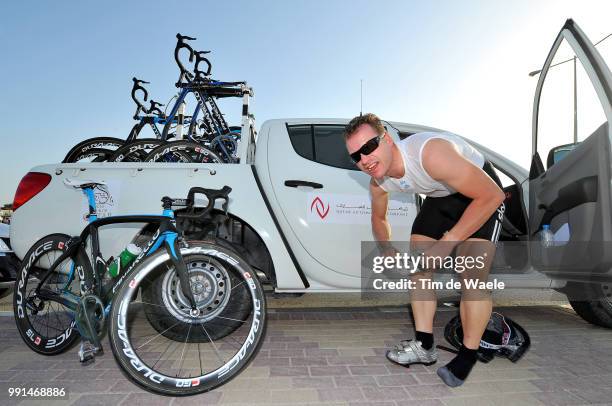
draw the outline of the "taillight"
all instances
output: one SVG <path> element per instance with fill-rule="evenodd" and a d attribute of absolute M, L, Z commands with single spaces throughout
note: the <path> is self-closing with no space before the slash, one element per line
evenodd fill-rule
<path fill-rule="evenodd" d="M 19 184 L 15 195 L 12 209 L 15 210 L 24 204 L 40 192 L 50 183 L 52 178 L 49 174 L 36 172 L 29 172 L 24 176 Z"/>

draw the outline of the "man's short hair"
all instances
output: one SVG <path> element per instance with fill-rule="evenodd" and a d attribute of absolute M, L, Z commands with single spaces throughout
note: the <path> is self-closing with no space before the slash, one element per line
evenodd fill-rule
<path fill-rule="evenodd" d="M 375 114 L 371 113 L 366 114 L 354 117 L 350 122 L 346 125 L 344 133 L 345 140 L 347 139 L 358 130 L 359 127 L 365 124 L 369 125 L 380 135 L 384 133 L 385 129 L 380 119 Z"/>

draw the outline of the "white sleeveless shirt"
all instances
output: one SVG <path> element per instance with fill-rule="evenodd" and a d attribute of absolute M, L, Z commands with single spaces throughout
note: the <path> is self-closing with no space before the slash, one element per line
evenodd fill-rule
<path fill-rule="evenodd" d="M 424 169 L 422 163 L 422 150 L 428 141 L 435 138 L 439 138 L 444 139 L 454 144 L 460 153 L 468 160 L 482 169 L 485 160 L 482 154 L 463 139 L 457 135 L 447 132 L 422 132 L 416 133 L 396 143 L 403 161 L 405 171 L 403 177 L 399 178 L 395 178 L 386 176 L 380 179 L 374 179 L 382 189 L 388 192 L 405 192 L 422 194 L 433 197 L 443 197 L 457 192 L 449 186 L 432 178 Z"/>

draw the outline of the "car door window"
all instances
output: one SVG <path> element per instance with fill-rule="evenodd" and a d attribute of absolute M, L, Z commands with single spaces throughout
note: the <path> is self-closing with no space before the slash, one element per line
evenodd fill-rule
<path fill-rule="evenodd" d="M 595 132 L 606 120 L 605 114 L 600 101 L 590 80 L 580 60 L 576 55 L 568 42 L 564 39 L 558 49 L 548 71 L 542 88 L 538 116 L 537 151 L 544 160 L 553 148 L 561 145 L 579 143 Z"/>
<path fill-rule="evenodd" d="M 294 126 L 288 126 L 287 128 L 292 145 L 296 153 L 301 156 L 305 158 L 310 160 L 314 160 L 314 148 L 312 136 L 312 125 L 296 125 Z"/>
<path fill-rule="evenodd" d="M 359 169 L 353 164 L 347 151 L 344 139 L 344 125 L 329 125 L 321 124 L 319 125 L 288 125 L 287 130 L 293 147 L 298 155 L 321 164 L 342 169 L 357 170 Z"/>
<path fill-rule="evenodd" d="M 347 150 L 344 138 L 344 126 L 315 125 L 313 128 L 316 161 L 323 164 L 340 168 L 355 170 L 357 169 L 351 160 Z"/>

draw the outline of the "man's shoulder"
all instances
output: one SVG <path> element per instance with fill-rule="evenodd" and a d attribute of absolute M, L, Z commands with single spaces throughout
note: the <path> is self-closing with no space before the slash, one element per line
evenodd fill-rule
<path fill-rule="evenodd" d="M 441 132 L 428 131 L 426 132 L 418 132 L 411 135 L 398 142 L 398 147 L 402 150 L 406 152 L 409 156 L 415 156 L 420 153 L 422 146 L 426 143 L 431 139 L 436 138 L 448 138 L 449 133 Z"/>
<path fill-rule="evenodd" d="M 419 140 L 438 137 L 459 137 L 455 134 L 447 131 L 424 131 L 422 132 L 418 132 L 411 135 L 407 137 L 401 141 L 409 141 L 415 142 L 413 141 Z"/>

